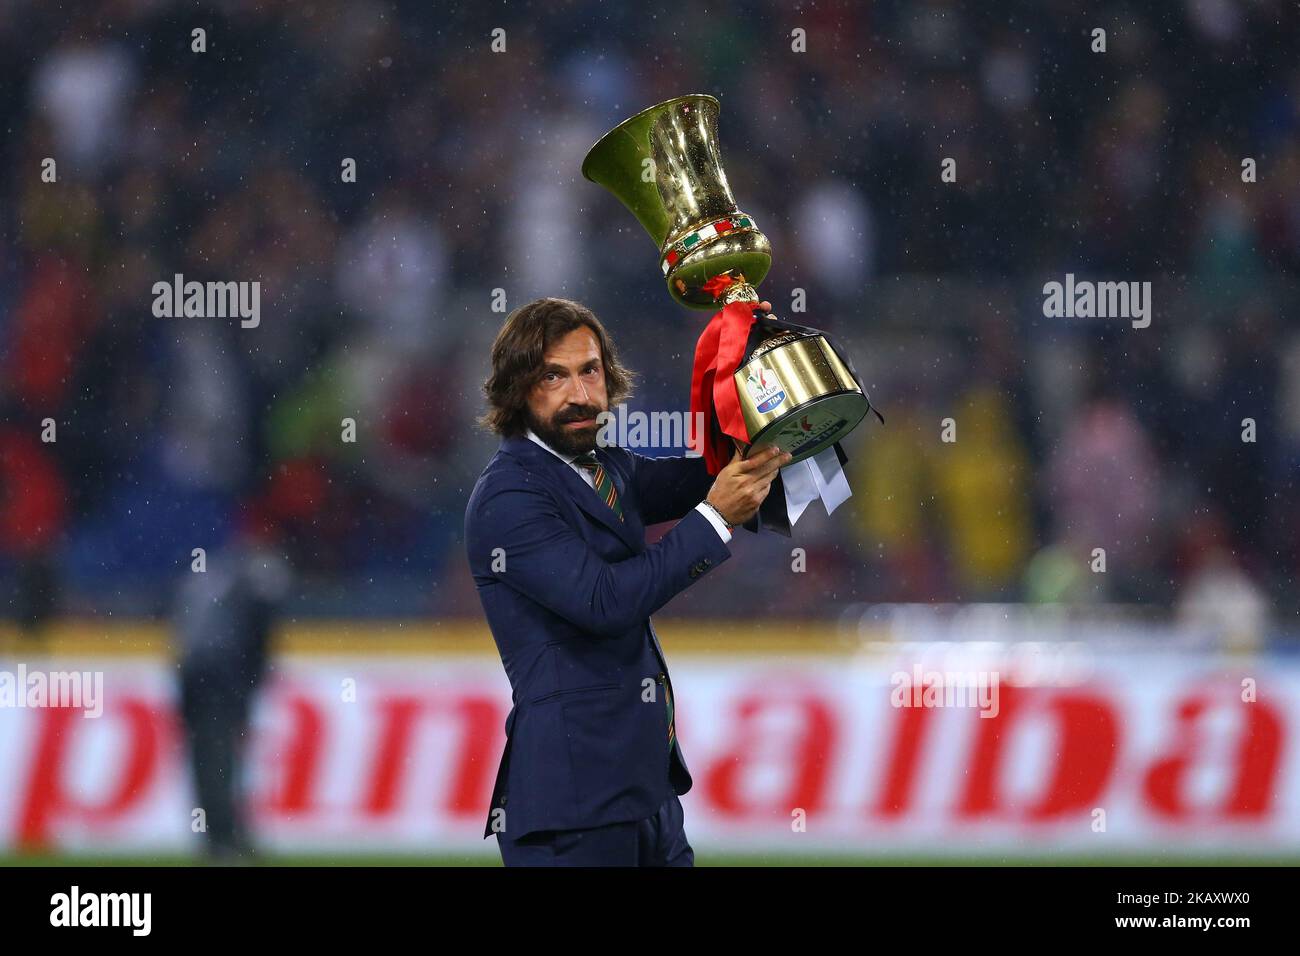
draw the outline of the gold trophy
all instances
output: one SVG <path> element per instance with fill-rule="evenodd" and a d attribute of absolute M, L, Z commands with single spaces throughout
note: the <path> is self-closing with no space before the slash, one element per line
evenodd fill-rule
<path fill-rule="evenodd" d="M 590 149 L 582 165 L 582 175 L 613 193 L 635 216 L 659 248 L 661 271 L 673 299 L 690 308 L 718 311 L 697 346 L 691 411 L 713 411 L 720 431 L 731 438 L 746 456 L 773 443 L 793 455 L 792 465 L 828 449 L 857 426 L 872 407 L 849 360 L 819 330 L 795 325 L 739 303 L 758 303 L 756 288 L 771 267 L 770 244 L 751 216 L 739 210 L 722 166 L 717 131 L 719 103 L 712 95 L 694 94 L 678 97 L 641 111 L 606 134 Z M 722 372 L 709 388 L 708 369 Z M 711 456 L 710 470 L 716 472 L 717 452 Z"/>

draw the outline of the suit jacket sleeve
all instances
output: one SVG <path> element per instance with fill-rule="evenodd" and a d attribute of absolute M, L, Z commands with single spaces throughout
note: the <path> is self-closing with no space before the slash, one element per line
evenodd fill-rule
<path fill-rule="evenodd" d="M 633 480 L 643 522 L 647 526 L 664 521 L 681 519 L 707 497 L 715 477 L 708 474 L 704 457 L 648 457 L 629 452 L 632 462 Z"/>
<path fill-rule="evenodd" d="M 592 635 L 618 636 L 635 627 L 710 569 L 725 561 L 731 553 L 706 517 L 693 511 L 646 551 L 616 563 L 605 560 L 567 523 L 550 492 L 534 485 L 511 483 L 487 489 L 467 522 L 467 548 L 475 575 L 489 574 Z M 503 570 L 491 573 L 493 550 L 502 548 Z"/>

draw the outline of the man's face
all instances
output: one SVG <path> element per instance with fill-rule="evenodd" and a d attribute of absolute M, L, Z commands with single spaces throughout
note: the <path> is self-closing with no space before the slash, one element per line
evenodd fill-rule
<path fill-rule="evenodd" d="M 597 414 L 608 410 L 605 376 L 598 340 L 589 328 L 581 326 L 555 342 L 543 355 L 543 371 L 541 379 L 528 396 L 528 421 L 533 431 L 558 453 L 572 456 L 594 450 L 599 429 Z"/>

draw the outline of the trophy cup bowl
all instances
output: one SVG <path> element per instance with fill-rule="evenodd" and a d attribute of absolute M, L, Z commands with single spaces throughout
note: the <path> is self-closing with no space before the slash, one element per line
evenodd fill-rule
<path fill-rule="evenodd" d="M 583 176 L 613 193 L 635 216 L 659 249 L 661 273 L 674 300 L 691 309 L 715 310 L 733 301 L 760 301 L 755 288 L 771 269 L 771 245 L 752 218 L 737 207 L 722 164 L 717 129 L 719 103 L 713 96 L 690 93 L 642 110 L 607 133 L 590 149 L 582 165 Z M 764 337 L 732 376 L 749 441 L 734 440 L 745 456 L 772 443 L 793 454 L 791 465 L 824 451 L 858 425 L 871 407 L 850 368 L 824 336 L 802 326 L 793 332 L 771 317 L 757 319 Z"/>
<path fill-rule="evenodd" d="M 709 310 L 718 308 L 718 299 L 702 289 L 707 281 L 720 273 L 742 276 L 755 287 L 771 268 L 770 245 L 750 216 L 740 213 L 722 167 L 717 135 L 718 101 L 712 96 L 693 93 L 645 109 L 610 131 L 590 149 L 582 165 L 583 176 L 610 191 L 631 211 L 660 249 L 660 268 L 673 298 L 689 308 Z"/>

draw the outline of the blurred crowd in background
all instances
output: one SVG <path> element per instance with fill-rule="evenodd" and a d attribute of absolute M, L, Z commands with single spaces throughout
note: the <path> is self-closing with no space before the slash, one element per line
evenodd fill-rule
<path fill-rule="evenodd" d="M 508 310 L 544 294 L 572 297 L 594 307 L 639 378 L 631 409 L 686 411 L 693 343 L 708 316 L 674 306 L 660 281 L 655 247 L 628 211 L 578 173 L 584 153 L 607 129 L 646 106 L 691 91 L 718 96 L 723 162 L 740 206 L 771 239 L 775 263 L 761 290 L 781 315 L 834 332 L 850 349 L 887 424 L 866 423 L 845 442 L 854 497 L 830 519 L 814 504 L 789 538 L 739 535 L 730 565 L 672 605 L 684 614 L 833 615 L 849 601 L 1125 602 L 1259 634 L 1293 630 L 1300 549 L 1300 334 L 1294 314 L 1300 258 L 1300 19 L 1286 0 L 1179 0 L 1157 5 L 1049 0 L 982 5 L 931 0 L 793 5 L 757 0 L 690 15 L 680 6 L 567 2 L 538 9 L 508 4 L 97 1 L 63 5 L 9 0 L 0 14 L 0 408 L 0 574 L 8 616 L 34 625 L 54 613 L 161 613 L 198 547 L 216 551 L 241 541 L 283 554 L 297 573 L 288 605 L 299 614 L 478 615 L 460 536 L 465 500 L 497 441 L 475 428 L 490 343 Z M 1069 274 L 1106 281 L 1153 281 L 1153 322 L 1044 318 L 1042 285 Z M 237 319 L 155 318 L 151 287 L 180 273 L 188 280 L 261 282 L 261 325 L 245 330 Z M 791 546 L 807 549 L 807 572 L 791 573 Z M 57 160 L 57 182 L 41 181 L 44 158 Z M 1242 182 L 1242 159 L 1256 160 L 1257 182 Z M 793 290 L 805 292 L 807 312 L 789 313 Z M 791 50 L 794 29 L 806 30 L 807 53 Z M 945 158 L 956 160 L 956 182 L 940 181 Z M 356 442 L 341 440 L 343 418 L 356 421 Z M 1092 52 L 1096 27 L 1106 29 L 1106 53 Z"/>

